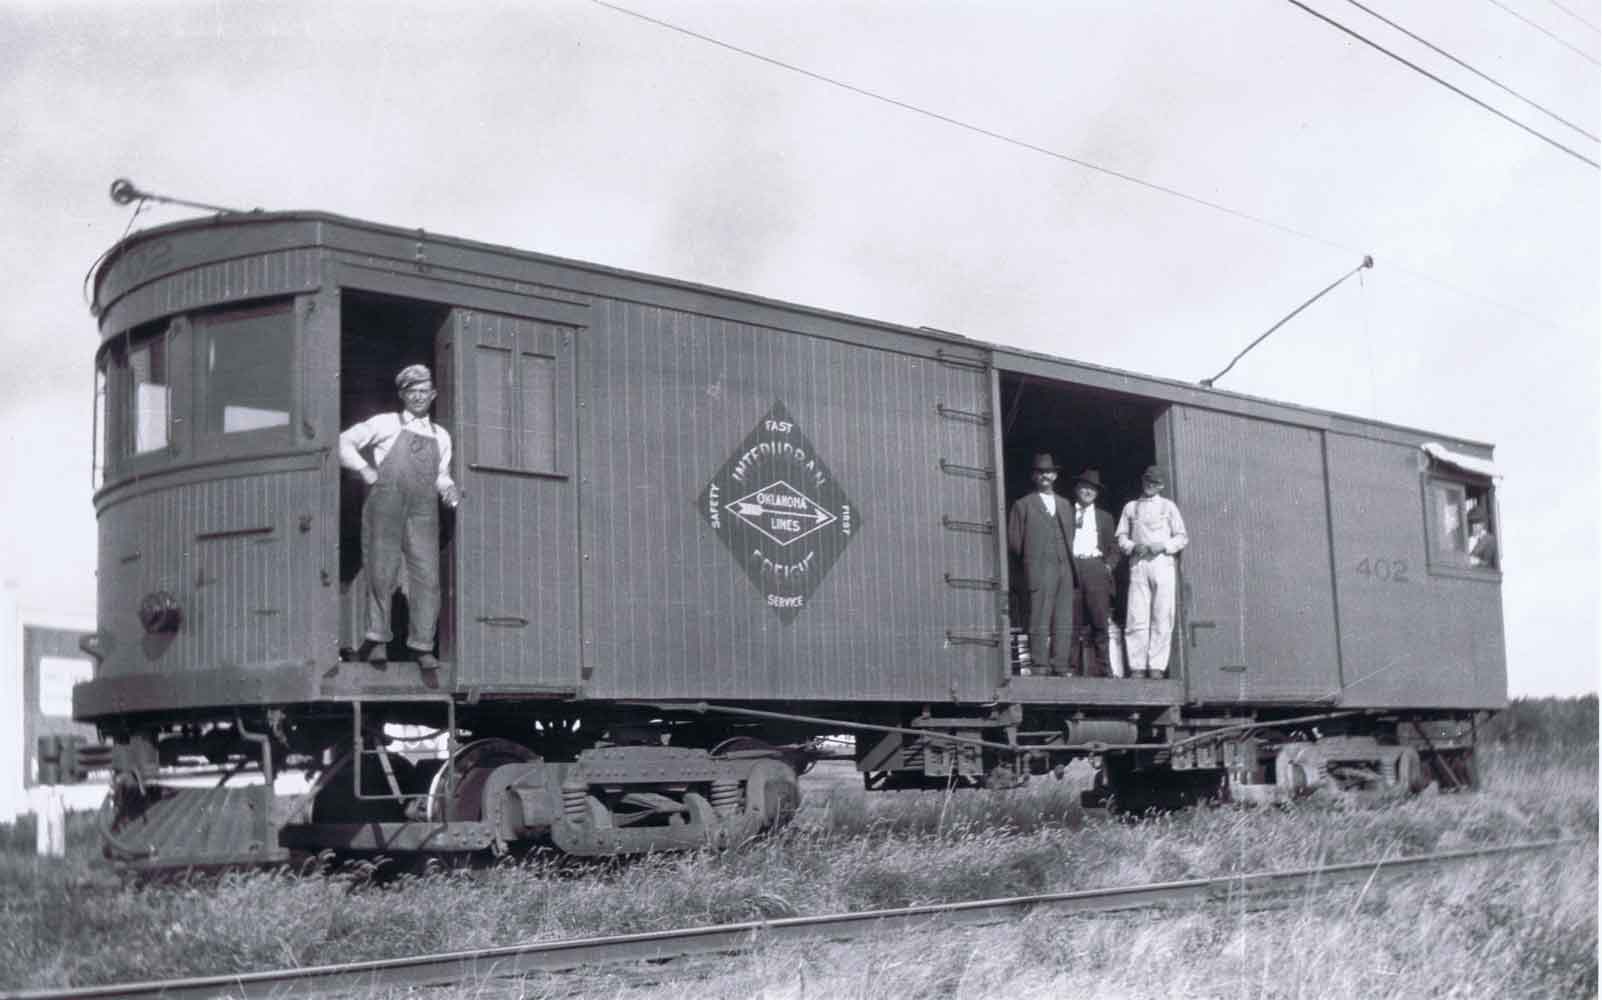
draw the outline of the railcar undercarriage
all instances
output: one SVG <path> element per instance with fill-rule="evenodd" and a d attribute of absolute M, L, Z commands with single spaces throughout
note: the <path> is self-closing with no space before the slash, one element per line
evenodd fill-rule
<path fill-rule="evenodd" d="M 1197 713 L 1166 707 L 1097 716 L 1059 706 L 997 705 L 912 714 L 888 705 L 878 714 L 811 715 L 699 703 L 588 705 L 534 712 L 498 703 L 467 705 L 444 697 L 434 701 L 360 701 L 286 707 L 160 726 L 129 722 L 111 747 L 68 751 L 62 776 L 83 778 L 91 766 L 113 772 L 103 823 L 107 856 L 136 869 L 286 862 L 299 853 L 414 855 L 511 852 L 546 846 L 579 858 L 739 845 L 785 824 L 800 805 L 799 777 L 818 759 L 846 756 L 828 749 L 831 734 L 855 734 L 854 761 L 867 790 L 1016 788 L 1082 758 L 1093 762 L 1097 774 L 1081 805 L 1135 815 L 1209 802 L 1278 803 L 1316 794 L 1411 794 L 1434 784 L 1444 792 L 1474 787 L 1475 716 L 1462 713 L 1429 715 L 1348 711 Z M 291 770 L 305 773 L 309 785 L 298 796 L 274 796 L 274 778 Z"/>

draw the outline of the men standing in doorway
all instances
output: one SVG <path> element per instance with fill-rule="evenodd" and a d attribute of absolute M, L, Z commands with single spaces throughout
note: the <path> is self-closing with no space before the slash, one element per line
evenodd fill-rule
<path fill-rule="evenodd" d="M 1053 492 L 1058 470 L 1049 452 L 1035 455 L 1032 472 L 1036 491 L 1017 500 L 1011 507 L 1008 520 L 1008 544 L 1013 554 L 1021 557 L 1029 599 L 1029 641 L 1032 658 L 1055 675 L 1068 675 L 1072 641 L 1073 587 L 1068 528 L 1072 518 L 1065 502 Z"/>
<path fill-rule="evenodd" d="M 1112 516 L 1094 504 L 1103 486 L 1097 469 L 1085 469 L 1074 481 L 1075 500 L 1069 534 L 1075 581 L 1074 614 L 1075 626 L 1074 654 L 1080 674 L 1093 677 L 1110 677 L 1109 636 L 1108 624 L 1114 591 L 1113 573 L 1119 557 Z"/>
<path fill-rule="evenodd" d="M 1175 613 L 1176 577 L 1174 556 L 1184 549 L 1189 539 L 1177 505 L 1160 495 L 1166 481 L 1158 466 L 1149 466 L 1142 475 L 1142 497 L 1125 504 L 1116 529 L 1116 540 L 1121 551 L 1132 559 L 1125 632 L 1130 677 L 1167 677 Z"/>
<path fill-rule="evenodd" d="M 406 572 L 409 619 L 407 645 L 424 671 L 435 672 L 440 665 L 433 651 L 440 601 L 438 502 L 455 509 L 462 495 L 449 474 L 452 447 L 449 432 L 433 423 L 428 415 L 436 395 L 428 367 L 419 364 L 406 367 L 395 378 L 402 410 L 382 413 L 342 431 L 338 451 L 342 466 L 358 474 L 370 489 L 362 514 L 362 557 L 369 587 L 367 630 L 358 656 L 374 663 L 385 663 L 390 635 L 390 603 Z M 371 448 L 371 461 L 362 453 Z"/>

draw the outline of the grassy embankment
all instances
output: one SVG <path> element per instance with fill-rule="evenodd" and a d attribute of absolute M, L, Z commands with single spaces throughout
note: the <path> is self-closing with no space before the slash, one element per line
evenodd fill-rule
<path fill-rule="evenodd" d="M 1590 996 L 1597 994 L 1597 702 L 1582 703 L 1518 704 L 1503 732 L 1509 744 L 1485 753 L 1482 792 L 1378 803 L 1311 801 L 1286 809 L 1202 809 L 1133 825 L 1079 811 L 1076 785 L 1046 779 L 1016 793 L 866 795 L 845 782 L 817 787 L 802 815 L 784 834 L 734 853 L 666 856 L 583 868 L 549 862 L 376 881 L 362 868 L 321 874 L 255 873 L 181 884 L 126 888 L 93 857 L 92 830 L 75 821 L 68 860 L 39 862 L 26 824 L 0 829 L 0 988 L 42 987 L 303 965 L 542 939 L 1217 875 L 1560 836 L 1583 836 L 1585 845 L 1555 854 L 1465 868 L 1432 880 L 1311 895 L 1289 909 L 1254 912 L 1207 909 L 1155 915 L 1055 919 L 1045 914 L 1005 927 L 904 936 L 860 946 L 772 947 L 730 962 L 717 976 L 691 986 L 702 997 L 1115 996 L 1119 997 Z M 634 995 L 624 979 L 602 973 L 581 982 L 584 995 Z M 527 995 L 568 994 L 575 980 L 526 983 Z"/>

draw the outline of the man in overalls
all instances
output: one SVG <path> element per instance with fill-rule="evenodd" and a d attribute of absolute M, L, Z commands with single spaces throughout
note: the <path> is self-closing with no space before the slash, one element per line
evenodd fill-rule
<path fill-rule="evenodd" d="M 362 512 L 362 556 L 369 587 L 367 630 L 358 656 L 374 663 L 385 663 L 391 635 L 389 610 L 393 595 L 400 585 L 402 568 L 406 572 L 409 618 L 407 645 L 424 671 L 438 671 L 439 663 L 433 652 L 440 598 L 438 502 L 455 509 L 462 495 L 449 474 L 452 447 L 449 433 L 432 422 L 428 414 L 436 395 L 428 367 L 414 364 L 403 369 L 395 378 L 403 410 L 376 415 L 341 432 L 339 450 L 341 466 L 358 474 L 371 489 Z M 371 448 L 371 462 L 362 453 Z"/>
<path fill-rule="evenodd" d="M 1142 475 L 1142 496 L 1125 504 L 1115 532 L 1116 544 L 1131 561 L 1125 632 L 1129 678 L 1167 678 L 1176 606 L 1177 579 L 1175 557 L 1188 545 L 1188 533 L 1177 505 L 1160 494 L 1166 484 L 1161 468 L 1149 466 Z"/>

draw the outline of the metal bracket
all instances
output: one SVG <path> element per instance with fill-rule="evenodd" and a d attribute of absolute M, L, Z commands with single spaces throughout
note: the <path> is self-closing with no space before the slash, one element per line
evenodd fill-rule
<path fill-rule="evenodd" d="M 944 580 L 947 585 L 956 589 L 998 590 L 1001 582 L 996 578 L 966 578 L 954 576 L 948 572 L 944 574 Z"/>
<path fill-rule="evenodd" d="M 941 522 L 943 528 L 954 531 L 987 534 L 992 534 L 995 530 L 995 523 L 991 521 L 966 521 L 953 518 L 948 515 L 942 515 Z"/>
<path fill-rule="evenodd" d="M 987 426 L 991 424 L 992 418 L 990 414 L 986 412 L 969 411 L 946 406 L 942 403 L 937 402 L 935 409 L 939 416 L 949 419 L 972 422 L 980 425 Z"/>
<path fill-rule="evenodd" d="M 1001 642 L 1000 632 L 993 630 L 960 630 L 948 629 L 945 634 L 947 643 L 954 645 L 977 645 L 998 646 Z"/>
<path fill-rule="evenodd" d="M 954 463 L 942 458 L 938 462 L 939 470 L 946 474 L 986 480 L 991 480 L 995 477 L 994 469 L 989 467 L 971 466 Z"/>

